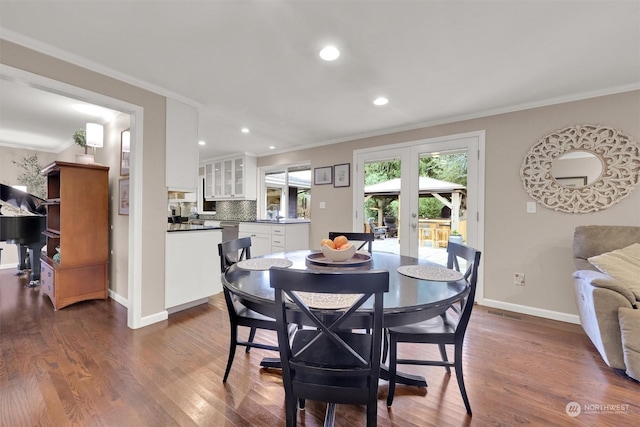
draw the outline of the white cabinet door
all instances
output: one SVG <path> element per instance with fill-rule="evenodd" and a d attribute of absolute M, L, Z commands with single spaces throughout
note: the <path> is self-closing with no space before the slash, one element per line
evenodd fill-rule
<path fill-rule="evenodd" d="M 166 186 L 170 189 L 179 191 L 196 192 L 198 184 L 198 166 L 199 158 L 197 141 L 198 137 L 198 113 L 196 108 L 171 99 L 166 99 Z"/>
<path fill-rule="evenodd" d="M 244 175 L 243 171 L 244 165 L 244 158 L 238 158 L 233 160 L 233 194 L 239 196 L 244 195 Z"/>
<path fill-rule="evenodd" d="M 251 252 L 252 257 L 260 256 L 272 253 L 272 243 L 271 224 L 248 223 L 242 222 L 239 225 L 239 237 L 250 237 L 252 241 Z"/>
<path fill-rule="evenodd" d="M 214 199 L 225 200 L 247 199 L 252 200 L 256 200 L 257 188 L 256 178 L 257 164 L 256 158 L 252 156 L 240 156 L 215 160 L 205 165 L 205 197 Z"/>
<path fill-rule="evenodd" d="M 218 198 L 224 196 L 223 177 L 223 170 L 224 162 L 220 161 L 215 161 L 217 162 L 213 162 L 213 176 L 212 180 L 213 192 L 213 197 Z"/>
<path fill-rule="evenodd" d="M 247 237 L 251 237 L 251 256 L 256 257 L 266 255 L 271 253 L 271 235 L 267 234 L 251 232 L 239 232 L 239 238 Z"/>
<path fill-rule="evenodd" d="M 205 174 L 204 197 L 208 199 L 214 197 L 213 188 L 214 188 L 213 183 L 213 178 L 214 176 L 213 171 L 213 167 L 214 167 L 213 163 L 206 163 L 205 166 Z"/>
<path fill-rule="evenodd" d="M 285 226 L 286 232 L 286 239 L 285 250 L 287 251 L 304 250 L 313 249 L 309 247 L 309 223 L 303 223 L 301 224 L 290 224 Z"/>

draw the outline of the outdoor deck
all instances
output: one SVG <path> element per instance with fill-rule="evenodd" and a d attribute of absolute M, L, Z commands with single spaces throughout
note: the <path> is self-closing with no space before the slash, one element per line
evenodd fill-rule
<path fill-rule="evenodd" d="M 430 241 L 426 241 L 426 245 L 422 244 L 419 248 L 419 258 L 429 260 L 442 265 L 446 265 L 447 259 L 447 255 L 446 248 L 433 248 Z M 386 252 L 399 254 L 400 250 L 398 238 L 388 238 L 374 240 L 373 247 L 374 251 Z"/>

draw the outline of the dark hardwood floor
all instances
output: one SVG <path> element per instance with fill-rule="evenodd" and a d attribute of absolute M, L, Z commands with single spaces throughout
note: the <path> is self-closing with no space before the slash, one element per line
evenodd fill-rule
<path fill-rule="evenodd" d="M 279 371 L 259 369 L 261 357 L 274 354 L 254 348 L 249 355 L 239 348 L 227 385 L 221 381 L 227 357 L 228 321 L 222 296 L 213 297 L 212 302 L 170 316 L 169 321 L 132 331 L 126 327 L 126 309 L 110 299 L 78 303 L 54 312 L 51 303 L 39 288 L 25 288 L 26 277 L 17 278 L 12 270 L 0 270 L 0 426 L 284 426 L 283 391 Z M 454 374 L 447 375 L 443 368 L 402 366 L 402 370 L 424 374 L 429 384 L 427 390 L 398 385 L 392 409 L 386 407 L 387 384 L 380 382 L 378 420 L 379 426 L 636 426 L 640 419 L 640 384 L 606 366 L 579 326 L 476 306 L 472 316 L 465 349 L 465 378 L 473 413 L 472 418 L 466 415 Z M 364 407 L 339 405 L 336 420 L 338 426 L 365 425 Z M 299 425 L 321 426 L 325 407 L 323 403 L 309 402 L 299 417 Z M 400 355 L 437 354 L 437 349 L 411 345 L 400 348 Z M 576 417 L 567 416 L 566 407 L 572 401 L 581 405 L 582 413 Z M 261 337 L 275 342 L 275 335 L 262 332 Z"/>

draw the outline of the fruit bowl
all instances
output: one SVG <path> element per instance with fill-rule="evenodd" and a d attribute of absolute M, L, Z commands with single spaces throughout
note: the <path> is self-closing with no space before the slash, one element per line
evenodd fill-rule
<path fill-rule="evenodd" d="M 323 245 L 321 249 L 324 256 L 328 259 L 335 262 L 340 262 L 345 261 L 351 259 L 355 255 L 356 251 L 356 247 L 353 245 L 351 245 L 346 249 L 341 250 L 333 249 L 326 245 Z"/>

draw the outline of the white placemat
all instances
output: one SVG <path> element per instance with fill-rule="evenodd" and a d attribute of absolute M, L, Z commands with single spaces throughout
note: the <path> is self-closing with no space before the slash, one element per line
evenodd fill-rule
<path fill-rule="evenodd" d="M 361 294 L 331 294 L 307 292 L 297 292 L 297 293 L 301 300 L 311 308 L 322 309 L 340 309 L 349 307 L 355 303 L 361 296 Z"/>
<path fill-rule="evenodd" d="M 442 267 L 433 267 L 414 265 L 399 266 L 397 270 L 400 274 L 410 277 L 424 280 L 439 281 L 456 281 L 461 279 L 464 277 L 462 273 L 457 271 Z"/>
<path fill-rule="evenodd" d="M 283 268 L 290 267 L 293 263 L 291 260 L 282 258 L 253 258 L 244 260 L 237 263 L 238 267 L 242 269 L 249 270 L 267 270 L 272 267 L 279 267 Z"/>

